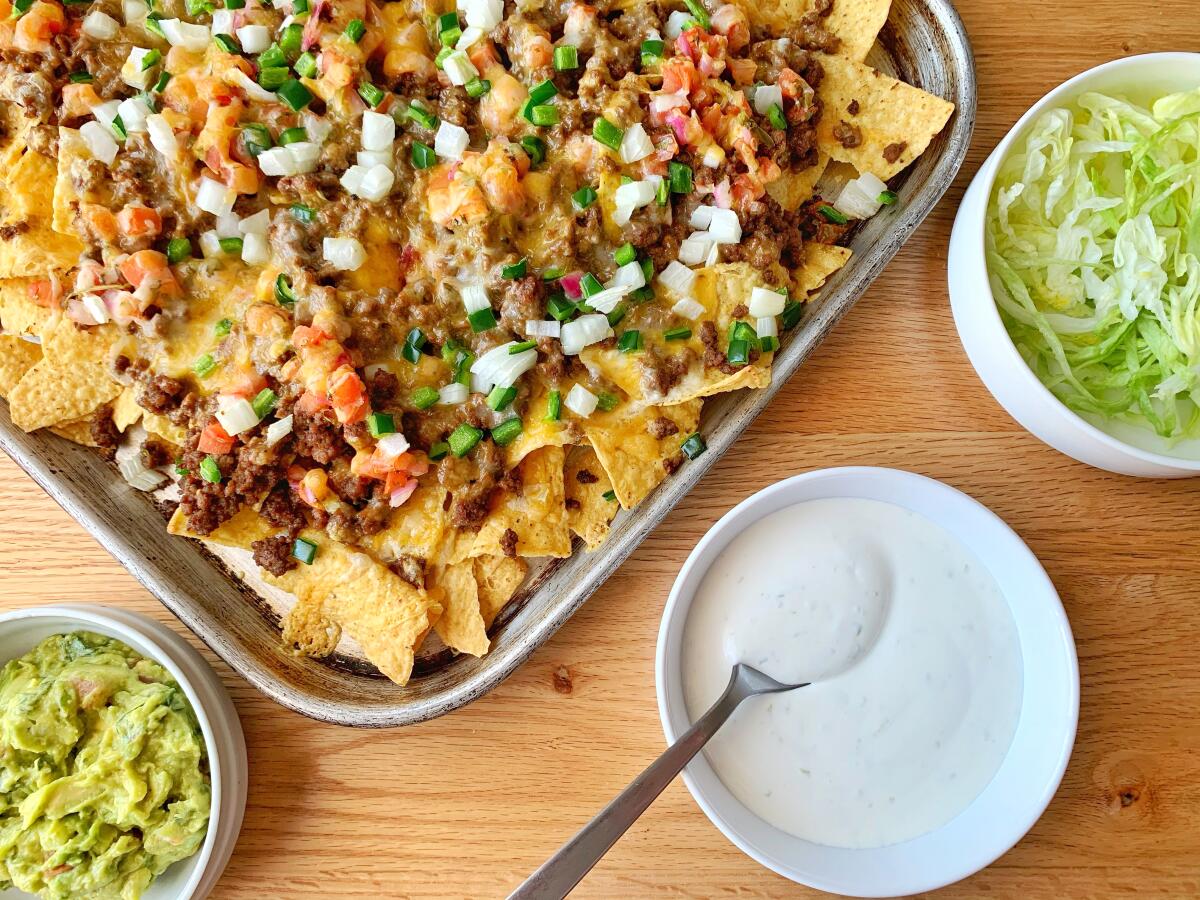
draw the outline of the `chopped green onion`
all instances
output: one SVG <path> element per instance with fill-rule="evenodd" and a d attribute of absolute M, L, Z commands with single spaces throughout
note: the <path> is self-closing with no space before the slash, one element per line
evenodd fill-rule
<path fill-rule="evenodd" d="M 457 427 L 450 435 L 448 441 L 450 451 L 457 457 L 463 457 L 480 442 L 484 432 L 465 422 Z"/>
<path fill-rule="evenodd" d="M 271 134 L 265 125 L 258 123 L 251 123 L 244 126 L 242 130 L 243 141 L 249 154 L 256 159 L 263 151 L 273 147 L 273 142 Z"/>
<path fill-rule="evenodd" d="M 438 117 L 431 112 L 413 103 L 409 105 L 405 112 L 405 115 L 427 129 L 432 130 L 436 128 L 438 124 Z"/>
<path fill-rule="evenodd" d="M 151 13 L 146 19 L 144 23 L 144 28 L 149 32 L 161 38 L 166 39 L 165 33 L 160 22 L 161 16 L 156 13 Z M 14 13 L 16 8 L 14 4 Z"/>
<path fill-rule="evenodd" d="M 893 205 L 898 201 L 898 196 L 894 191 L 886 190 L 879 194 L 878 201 L 881 205 L 888 206 Z"/>
<path fill-rule="evenodd" d="M 597 396 L 597 407 L 601 410 L 606 412 L 614 409 L 620 402 L 620 398 L 613 393 L 601 391 Z"/>
<path fill-rule="evenodd" d="M 787 130 L 787 122 L 782 109 L 778 104 L 773 104 L 767 111 L 766 115 L 770 123 L 774 129 L 781 131 Z"/>
<path fill-rule="evenodd" d="M 290 212 L 295 219 L 303 224 L 311 224 L 315 221 L 316 215 L 315 211 L 306 204 L 296 203 L 289 207 Z"/>
<path fill-rule="evenodd" d="M 352 42 L 357 43 L 361 40 L 365 33 L 365 25 L 362 19 L 352 19 L 345 28 L 344 33 Z"/>
<path fill-rule="evenodd" d="M 558 94 L 558 90 L 552 80 L 547 79 L 530 89 L 528 102 L 530 106 L 536 106 L 546 103 Z"/>
<path fill-rule="evenodd" d="M 492 441 L 498 446 L 504 446 L 510 443 L 518 437 L 523 429 L 522 420 L 518 417 L 512 417 L 491 430 Z"/>
<path fill-rule="evenodd" d="M 69 81 L 72 83 L 83 84 L 94 83 L 94 76 L 86 71 L 80 71 L 78 72 L 74 72 L 69 75 Z"/>
<path fill-rule="evenodd" d="M 792 300 L 788 300 L 780 317 L 782 327 L 786 330 L 789 330 L 797 325 L 803 313 L 803 304 Z"/>
<path fill-rule="evenodd" d="M 294 64 L 294 69 L 301 77 L 312 78 L 316 77 L 319 71 L 315 55 L 308 51 L 306 51 L 299 56 Z"/>
<path fill-rule="evenodd" d="M 32 5 L 33 0 L 13 0 L 12 18 L 18 18 L 26 12 L 27 12 Z"/>
<path fill-rule="evenodd" d="M 603 499 L 609 502 L 613 502 L 617 500 L 616 496 L 615 491 L 610 489 L 602 494 Z"/>
<path fill-rule="evenodd" d="M 156 82 L 152 89 L 155 92 L 162 93 L 171 79 L 172 75 L 169 71 L 161 71 Z"/>
<path fill-rule="evenodd" d="M 828 204 L 824 204 L 818 207 L 818 211 L 825 219 L 831 223 L 839 225 L 844 225 L 848 224 L 849 218 Z"/>
<path fill-rule="evenodd" d="M 225 53 L 236 54 L 240 53 L 240 48 L 236 41 L 232 36 L 225 34 L 217 34 L 213 36 L 215 42 Z"/>
<path fill-rule="evenodd" d="M 457 24 L 453 27 L 442 31 L 439 36 L 441 44 L 445 47 L 454 48 L 459 40 L 462 36 L 462 29 Z"/>
<path fill-rule="evenodd" d="M 384 436 L 395 433 L 395 428 L 394 419 L 391 414 L 379 412 L 374 412 L 367 416 L 366 421 L 367 426 L 370 436 L 377 439 Z"/>
<path fill-rule="evenodd" d="M 257 62 L 260 68 L 266 68 L 283 67 L 287 65 L 287 59 L 284 52 L 278 43 L 273 43 L 264 51 L 258 57 Z"/>
<path fill-rule="evenodd" d="M 172 264 L 178 263 L 190 257 L 192 250 L 190 241 L 186 238 L 173 238 L 168 241 L 167 248 L 167 254 L 168 262 Z"/>
<path fill-rule="evenodd" d="M 678 327 L 669 329 L 664 332 L 664 339 L 668 341 L 687 340 L 692 336 L 692 330 L 687 327 Z"/>
<path fill-rule="evenodd" d="M 445 457 L 450 448 L 448 442 L 436 442 L 431 446 L 427 455 L 431 461 L 437 461 Z"/>
<path fill-rule="evenodd" d="M 193 371 L 199 378 L 205 378 L 217 368 L 217 364 L 214 358 L 211 354 L 204 354 L 197 358 L 193 364 Z"/>
<path fill-rule="evenodd" d="M 174 466 L 174 471 L 178 476 L 183 477 L 189 474 L 190 470 L 186 468 L 177 462 Z"/>
<path fill-rule="evenodd" d="M 222 476 L 219 465 L 216 459 L 211 455 L 207 455 L 201 462 L 199 466 L 200 475 L 204 480 L 215 484 L 221 482 Z"/>
<path fill-rule="evenodd" d="M 571 301 L 562 294 L 555 294 L 548 299 L 547 304 L 547 310 L 552 317 L 560 322 L 569 319 L 577 310 L 576 304 Z"/>
<path fill-rule="evenodd" d="M 471 374 L 470 370 L 476 358 L 474 354 L 466 351 L 461 351 L 456 364 L 453 378 L 454 382 L 469 386 L 471 379 Z"/>
<path fill-rule="evenodd" d="M 572 195 L 573 206 L 579 211 L 585 210 L 593 204 L 596 200 L 598 195 L 594 188 L 590 186 L 583 186 Z"/>
<path fill-rule="evenodd" d="M 279 398 L 275 392 L 269 388 L 264 388 L 255 397 L 251 402 L 253 410 L 260 420 L 264 418 L 276 407 Z"/>
<path fill-rule="evenodd" d="M 408 334 L 401 351 L 403 357 L 411 363 L 416 364 L 420 361 L 421 351 L 427 341 L 426 334 L 419 328 L 413 328 Z"/>
<path fill-rule="evenodd" d="M 296 297 L 293 291 L 291 280 L 285 273 L 280 273 L 275 282 L 274 289 L 274 295 L 277 302 L 280 306 L 290 307 L 294 305 L 296 301 Z"/>
<path fill-rule="evenodd" d="M 763 336 L 758 339 L 762 352 L 772 352 L 778 350 L 780 345 L 778 337 L 774 336 Z"/>
<path fill-rule="evenodd" d="M 463 87 L 470 98 L 477 99 L 489 93 L 491 89 L 492 85 L 490 80 L 476 77 L 469 80 Z"/>
<path fill-rule="evenodd" d="M 711 29 L 711 21 L 708 12 L 699 0 L 684 0 L 684 4 L 695 19 L 701 28 L 707 31 Z"/>
<path fill-rule="evenodd" d="M 118 138 L 125 141 L 128 137 L 128 132 L 121 116 L 117 114 L 112 121 L 111 128 Z"/>
<path fill-rule="evenodd" d="M 560 112 L 557 106 L 549 104 L 535 105 L 529 109 L 528 120 L 537 127 L 549 127 L 558 124 L 561 120 Z"/>
<path fill-rule="evenodd" d="M 669 165 L 669 174 L 668 179 L 672 193 L 681 194 L 690 194 L 693 189 L 693 171 L 690 166 L 672 161 Z"/>
<path fill-rule="evenodd" d="M 243 239 L 239 237 L 232 237 L 228 238 L 219 238 L 219 245 L 224 253 L 229 254 L 237 255 L 242 252 L 243 244 Z"/>
<path fill-rule="evenodd" d="M 496 386 L 491 391 L 488 396 L 486 401 L 488 406 L 497 412 L 501 411 L 510 405 L 517 395 L 517 390 L 514 386 L 504 387 Z"/>
<path fill-rule="evenodd" d="M 728 350 L 726 354 L 729 364 L 738 366 L 748 364 L 749 360 L 750 345 L 747 340 L 734 339 L 729 342 Z"/>
<path fill-rule="evenodd" d="M 245 7 L 246 0 L 224 0 L 224 7 L 230 10 L 241 9 Z"/>
<path fill-rule="evenodd" d="M 536 348 L 537 344 L 535 340 L 527 340 L 527 341 L 516 343 L 509 347 L 508 351 L 509 355 L 518 355 L 529 350 Z"/>
<path fill-rule="evenodd" d="M 603 116 L 595 121 L 593 128 L 593 136 L 595 140 L 615 151 L 620 148 L 624 135 L 624 131 Z"/>
<path fill-rule="evenodd" d="M 593 296 L 604 290 L 604 285 L 590 272 L 583 275 L 580 281 L 580 287 L 585 298 Z"/>
<path fill-rule="evenodd" d="M 747 323 L 740 321 L 735 321 L 730 327 L 730 336 L 731 340 L 743 340 L 752 345 L 756 342 L 757 336 L 754 328 Z"/>
<path fill-rule="evenodd" d="M 628 295 L 630 300 L 636 303 L 646 302 L 654 299 L 655 295 L 654 290 L 651 286 L 647 285 L 636 289 Z"/>
<path fill-rule="evenodd" d="M 561 414 L 561 393 L 557 390 L 551 390 L 547 399 L 547 413 L 545 417 L 545 421 L 550 422 L 559 421 Z"/>
<path fill-rule="evenodd" d="M 284 66 L 277 67 L 264 67 L 260 68 L 258 78 L 258 84 L 266 90 L 275 91 L 287 81 L 289 77 L 289 70 Z"/>
<path fill-rule="evenodd" d="M 563 266 L 553 266 L 544 270 L 541 275 L 543 281 L 552 281 L 561 278 L 567 273 Z"/>
<path fill-rule="evenodd" d="M 208 0 L 185 0 L 185 9 L 190 16 L 199 17 L 203 15 L 212 13 L 215 8 L 214 4 Z"/>
<path fill-rule="evenodd" d="M 229 318 L 224 318 L 215 323 L 214 328 L 214 334 L 218 337 L 223 337 L 231 334 L 232 322 Z"/>
<path fill-rule="evenodd" d="M 278 146 L 285 146 L 294 143 L 307 141 L 307 134 L 304 127 L 294 127 L 286 129 L 280 133 L 278 140 Z"/>
<path fill-rule="evenodd" d="M 665 42 L 660 39 L 651 39 L 643 42 L 640 49 L 641 63 L 643 67 L 652 65 L 657 62 L 663 57 L 665 50 Z"/>
<path fill-rule="evenodd" d="M 527 135 L 522 137 L 520 142 L 522 147 L 530 158 L 531 165 L 535 167 L 544 161 L 546 154 L 546 143 L 540 138 L 534 135 Z"/>
<path fill-rule="evenodd" d="M 418 169 L 427 169 L 433 167 L 437 163 L 436 155 L 433 149 L 423 142 L 414 140 L 411 153 L 413 165 Z"/>
<path fill-rule="evenodd" d="M 460 21 L 457 12 L 448 12 L 437 16 L 437 30 L 439 34 L 443 32 L 451 29 L 460 27 Z"/>
<path fill-rule="evenodd" d="M 641 266 L 646 282 L 649 283 L 653 278 L 655 271 L 653 260 L 648 256 L 641 259 Z"/>
<path fill-rule="evenodd" d="M 276 93 L 292 111 L 298 111 L 309 105 L 313 98 L 312 92 L 296 79 L 288 79 L 278 89 Z"/>
<path fill-rule="evenodd" d="M 694 460 L 704 452 L 707 448 L 705 441 L 699 433 L 694 433 L 682 442 L 680 450 L 691 460 Z"/>
<path fill-rule="evenodd" d="M 555 49 L 553 58 L 554 62 L 554 68 L 559 71 L 566 71 L 573 70 L 579 67 L 578 48 L 573 45 L 561 45 Z"/>
<path fill-rule="evenodd" d="M 309 5 L 308 0 L 293 0 L 293 14 L 299 16 L 309 12 Z"/>
<path fill-rule="evenodd" d="M 497 322 L 494 311 L 489 307 L 468 314 L 468 320 L 473 332 L 478 333 L 486 331 L 496 327 Z"/>
<path fill-rule="evenodd" d="M 279 38 L 279 45 L 281 49 L 286 55 L 291 56 L 299 52 L 302 46 L 303 40 L 303 26 L 293 22 L 286 26 Z"/>
<path fill-rule="evenodd" d="M 527 271 L 527 259 L 523 258 L 516 263 L 502 267 L 501 273 L 503 278 L 511 280 L 519 279 L 525 276 Z"/>
<path fill-rule="evenodd" d="M 636 260 L 636 250 L 631 243 L 627 242 L 615 251 L 614 255 L 614 259 L 618 266 L 626 265 Z"/>
<path fill-rule="evenodd" d="M 612 311 L 607 314 L 607 319 L 610 326 L 615 328 L 624 318 L 628 311 L 628 304 L 622 300 Z"/>
<path fill-rule="evenodd" d="M 636 330 L 627 330 L 621 334 L 617 345 L 619 352 L 628 353 L 639 351 L 643 349 L 643 340 L 640 331 Z"/>
<path fill-rule="evenodd" d="M 141 61 L 140 67 L 141 71 L 145 71 L 153 67 L 161 61 L 162 55 L 160 49 L 154 48 L 144 55 Z"/>
<path fill-rule="evenodd" d="M 442 47 L 435 57 L 435 66 L 440 70 L 444 70 L 444 62 L 449 56 L 455 52 L 455 48 L 451 47 Z"/>
<path fill-rule="evenodd" d="M 317 552 L 317 544 L 303 538 L 296 538 L 294 542 L 291 555 L 300 562 L 310 566 L 313 562 Z"/>
<path fill-rule="evenodd" d="M 364 81 L 359 84 L 357 90 L 359 95 L 372 109 L 377 108 L 384 100 L 386 96 L 386 92 L 369 81 Z"/>
<path fill-rule="evenodd" d="M 428 386 L 424 386 L 414 391 L 411 396 L 410 401 L 417 409 L 424 410 L 434 406 L 438 401 L 440 397 L 438 390 Z"/>
<path fill-rule="evenodd" d="M 670 185 L 668 180 L 664 179 L 658 183 L 656 194 L 656 202 L 659 207 L 666 206 L 669 200 Z"/>

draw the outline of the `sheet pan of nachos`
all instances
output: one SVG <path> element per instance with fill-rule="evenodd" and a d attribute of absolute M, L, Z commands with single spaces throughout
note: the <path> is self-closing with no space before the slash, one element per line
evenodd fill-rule
<path fill-rule="evenodd" d="M 371 720 L 382 725 L 428 717 L 504 676 L 596 587 L 744 426 L 932 206 L 956 170 L 971 129 L 951 117 L 974 92 L 968 50 L 950 5 L 882 0 L 798 0 L 774 4 L 677 2 L 277 0 L 58 2 L 0 0 L 0 103 L 5 181 L 0 207 L 0 387 L 14 429 L 69 439 L 109 458 L 127 484 L 156 498 L 172 536 L 200 542 L 269 602 L 281 651 L 298 659 L 359 659 L 398 687 L 401 704 L 420 696 L 422 660 L 455 661 L 473 683 L 438 686 L 460 699 Z M 888 18 L 907 68 L 932 75 L 931 93 L 879 69 L 904 69 L 875 42 Z M 940 44 L 948 58 L 912 61 Z"/>

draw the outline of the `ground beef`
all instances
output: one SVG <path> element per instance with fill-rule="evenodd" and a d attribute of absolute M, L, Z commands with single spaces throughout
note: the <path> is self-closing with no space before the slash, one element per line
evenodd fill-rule
<path fill-rule="evenodd" d="M 735 306 L 731 312 L 731 316 L 734 318 L 745 318 L 748 314 L 748 309 L 747 305 L 743 303 L 740 303 Z"/>
<path fill-rule="evenodd" d="M 294 536 L 307 525 L 302 503 L 295 498 L 287 481 L 280 481 L 266 496 L 259 509 L 260 515 L 268 522 L 276 527 L 285 529 Z"/>
<path fill-rule="evenodd" d="M 516 280 L 504 282 L 505 288 L 500 307 L 501 324 L 515 334 L 523 337 L 525 333 L 525 321 L 544 319 L 546 291 L 544 280 L 536 275 L 527 275 Z"/>
<path fill-rule="evenodd" d="M 30 224 L 26 221 L 20 221 L 18 222 L 0 225 L 0 240 L 9 241 L 30 229 Z"/>
<path fill-rule="evenodd" d="M 164 375 L 148 375 L 142 383 L 136 395 L 136 401 L 141 407 L 149 412 L 160 415 L 167 413 L 179 406 L 178 399 L 185 389 L 184 384 L 178 380 Z"/>
<path fill-rule="evenodd" d="M 848 149 L 857 147 L 862 144 L 862 132 L 860 128 L 844 121 L 840 121 L 832 130 L 833 137 L 844 147 Z"/>
<path fill-rule="evenodd" d="M 425 585 L 425 573 L 426 559 L 415 555 L 403 554 L 389 565 L 390 570 L 402 579 L 415 587 L 423 589 Z"/>
<path fill-rule="evenodd" d="M 255 563 L 277 577 L 282 576 L 297 565 L 297 561 L 291 554 L 293 546 L 293 539 L 287 535 L 277 535 L 272 537 L 252 542 L 251 546 Z"/>
<path fill-rule="evenodd" d="M 679 429 L 678 425 L 670 419 L 664 416 L 659 416 L 647 423 L 647 431 L 655 438 L 660 440 L 664 438 L 678 433 Z"/>
<path fill-rule="evenodd" d="M 651 393 L 658 397 L 666 396 L 683 378 L 689 370 L 694 356 L 691 350 L 687 348 L 680 354 L 664 355 L 656 349 L 649 347 L 640 360 L 643 374 L 643 381 Z"/>
<path fill-rule="evenodd" d="M 663 467 L 668 475 L 672 475 L 682 466 L 684 458 L 682 453 L 676 453 L 676 454 L 663 460 Z"/>
<path fill-rule="evenodd" d="M 464 128 L 468 126 L 470 112 L 475 102 L 471 100 L 463 87 L 450 85 L 441 89 L 439 96 L 439 116 L 441 120 Z"/>
<path fill-rule="evenodd" d="M 240 507 L 240 499 L 235 495 L 227 495 L 221 484 L 211 484 L 197 475 L 198 468 L 190 468 L 189 474 L 184 477 L 182 487 L 183 493 L 179 507 L 185 515 L 188 530 L 199 535 L 209 534 L 236 513 Z M 218 457 L 218 465 L 222 465 L 221 460 L 232 460 L 231 456 Z M 224 473 L 226 466 L 233 467 L 227 463 L 221 467 Z M 198 465 L 198 458 L 193 461 Z"/>
<path fill-rule="evenodd" d="M 504 534 L 501 536 L 499 544 L 504 555 L 511 558 L 517 555 L 518 534 L 510 528 L 505 530 Z"/>
<path fill-rule="evenodd" d="M 149 438 L 144 443 L 141 449 L 144 463 L 149 468 L 157 469 L 167 466 L 171 461 L 175 452 L 171 445 L 154 438 Z"/>
<path fill-rule="evenodd" d="M 857 116 L 860 111 L 860 106 L 858 100 L 852 100 L 847 107 L 847 113 L 852 116 Z"/>
<path fill-rule="evenodd" d="M 579 484 L 593 484 L 598 482 L 599 480 L 598 476 L 586 469 L 580 469 L 576 474 L 576 479 Z"/>
<path fill-rule="evenodd" d="M 111 453 L 120 444 L 121 434 L 114 423 L 111 406 L 104 406 L 93 417 L 90 424 L 90 434 L 93 441 L 102 449 Z"/>
<path fill-rule="evenodd" d="M 793 215 L 798 224 L 799 232 L 804 240 L 826 244 L 837 244 L 842 240 L 851 227 L 849 224 L 843 225 L 832 223 L 820 213 L 820 207 L 826 204 L 822 200 L 814 198 L 806 203 Z"/>
<path fill-rule="evenodd" d="M 452 493 L 449 511 L 451 524 L 461 528 L 478 528 L 489 511 L 489 501 L 502 468 L 500 453 L 491 441 L 482 441 L 469 457 L 459 459 L 448 455 L 438 466 L 438 481 Z"/>
<path fill-rule="evenodd" d="M 384 369 L 377 369 L 368 380 L 367 385 L 368 395 L 372 408 L 381 408 L 387 406 L 394 398 L 400 382 L 396 376 Z"/>
<path fill-rule="evenodd" d="M 766 196 L 758 203 L 755 211 L 745 217 L 743 224 L 743 239 L 741 244 L 723 246 L 723 259 L 728 262 L 745 261 L 757 269 L 764 270 L 777 262 L 790 270 L 798 269 L 803 266 L 805 259 L 803 246 L 805 235 L 801 224 L 806 212 L 790 212 L 783 209 L 773 198 Z"/>
<path fill-rule="evenodd" d="M 373 486 L 376 482 L 356 475 L 350 472 L 349 465 L 339 461 L 328 469 L 328 477 L 330 485 L 338 496 L 344 501 L 356 506 L 360 505 L 370 498 Z"/>
<path fill-rule="evenodd" d="M 524 485 L 522 473 L 520 467 L 515 467 L 505 472 L 498 480 L 496 486 L 497 489 L 514 495 L 518 495 L 522 494 Z"/>
<path fill-rule="evenodd" d="M 374 482 L 378 489 L 372 496 L 366 506 L 359 510 L 339 509 L 332 513 L 326 526 L 331 536 L 337 541 L 348 544 L 360 544 L 365 536 L 375 534 L 383 528 L 389 518 L 390 508 L 386 495 L 382 491 L 382 483 Z"/>
<path fill-rule="evenodd" d="M 320 464 L 328 464 L 337 458 L 350 452 L 350 448 L 344 438 L 342 428 L 331 409 L 325 408 L 309 415 L 298 409 L 293 411 L 293 440 L 296 453 L 301 456 L 310 458 Z"/>
<path fill-rule="evenodd" d="M 881 153 L 883 157 L 889 164 L 893 164 L 899 159 L 906 149 L 908 145 L 904 142 L 888 144 Z"/>
<path fill-rule="evenodd" d="M 705 321 L 699 325 L 698 335 L 704 347 L 704 364 L 706 368 L 715 368 L 726 374 L 734 374 L 739 368 L 730 364 L 724 352 L 721 348 L 715 325 L 710 321 Z"/>
<path fill-rule="evenodd" d="M 579 500 L 572 498 L 567 498 L 565 501 L 566 508 L 572 510 L 579 510 L 582 506 Z"/>
<path fill-rule="evenodd" d="M 561 348 L 560 341 L 550 338 L 538 338 L 538 345 L 539 362 L 536 367 L 541 376 L 551 382 L 556 382 L 566 377 L 567 367 L 566 360 Z"/>

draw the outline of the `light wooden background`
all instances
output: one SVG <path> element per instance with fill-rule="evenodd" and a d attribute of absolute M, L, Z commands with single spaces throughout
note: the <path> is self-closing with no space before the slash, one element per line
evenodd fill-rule
<path fill-rule="evenodd" d="M 852 313 L 738 445 L 566 627 L 503 686 L 469 708 L 420 727 L 390 732 L 353 731 L 312 722 L 269 703 L 218 662 L 246 728 L 252 770 L 248 810 L 236 853 L 216 894 L 219 898 L 334 897 L 498 897 L 507 892 L 662 749 L 651 665 L 660 612 L 677 567 L 711 523 L 748 494 L 783 476 L 831 464 L 900 466 L 944 480 L 988 504 L 1014 527 L 1039 555 L 1063 596 L 1077 638 L 1083 686 L 1079 739 L 1063 787 L 1029 837 L 993 866 L 939 897 L 1200 897 L 1200 505 L 1200 482 L 1152 482 L 1102 474 L 1060 456 L 1021 431 L 988 395 L 967 363 L 954 333 L 944 285 L 944 259 L 952 216 L 968 178 L 1013 121 L 1044 91 L 1086 67 L 1129 53 L 1200 48 L 1200 17 L 1195 0 L 1058 0 L 958 0 L 977 54 L 981 102 L 974 147 L 955 188 Z M 677 781 L 581 886 L 577 897 L 722 897 L 805 896 L 806 892 L 745 858 L 714 829 Z M 0 606 L 14 607 L 57 600 L 97 600 L 171 618 L 140 586 L 6 458 L 0 460 Z"/>

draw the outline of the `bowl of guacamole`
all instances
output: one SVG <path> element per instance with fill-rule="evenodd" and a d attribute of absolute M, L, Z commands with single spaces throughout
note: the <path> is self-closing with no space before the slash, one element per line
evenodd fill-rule
<path fill-rule="evenodd" d="M 26 627 L 26 652 L 7 661 L 0 670 L 0 897 L 27 895 L 59 899 L 129 900 L 202 896 L 198 874 L 155 881 L 169 868 L 209 849 L 207 839 L 214 810 L 212 763 L 204 731 L 186 692 L 165 666 L 114 637 L 88 630 L 65 631 L 29 640 Z M 0 634 L 0 652 L 7 648 Z"/>

